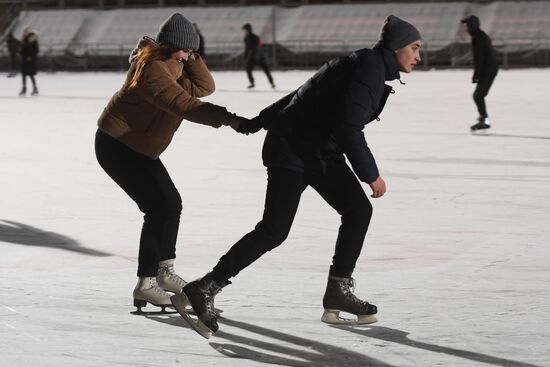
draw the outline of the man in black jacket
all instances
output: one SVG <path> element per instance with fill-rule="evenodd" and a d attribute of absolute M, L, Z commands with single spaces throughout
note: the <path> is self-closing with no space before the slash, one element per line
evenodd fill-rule
<path fill-rule="evenodd" d="M 243 25 L 242 29 L 245 35 L 244 39 L 245 47 L 244 60 L 245 58 L 246 69 L 247 75 L 250 83 L 248 87 L 250 89 L 255 87 L 255 81 L 252 73 L 253 69 L 256 64 L 260 65 L 267 77 L 272 88 L 275 88 L 275 84 L 266 61 L 260 38 L 252 32 L 252 26 L 248 23 Z"/>
<path fill-rule="evenodd" d="M 10 63 L 10 71 L 7 77 L 13 77 L 17 75 L 17 71 L 19 62 L 19 51 L 21 46 L 21 42 L 14 37 L 11 31 L 6 38 L 6 42 L 8 50 Z"/>
<path fill-rule="evenodd" d="M 197 24 L 198 23 L 193 23 L 193 26 L 196 32 L 199 37 L 199 46 L 197 50 L 196 49 L 196 53 L 200 55 L 203 60 L 206 60 L 205 47 L 205 42 L 204 37 L 201 32 Z"/>
<path fill-rule="evenodd" d="M 460 21 L 464 24 L 465 30 L 470 34 L 473 54 L 474 66 L 474 73 L 472 78 L 472 82 L 477 84 L 473 97 L 479 113 L 478 122 L 470 127 L 472 131 L 482 130 L 490 128 L 490 123 L 487 112 L 484 98 L 485 99 L 494 80 L 497 74 L 498 70 L 494 49 L 492 45 L 490 37 L 486 33 L 480 29 L 480 22 L 478 17 L 472 15 Z"/>
<path fill-rule="evenodd" d="M 218 329 L 213 303 L 214 297 L 222 288 L 230 283 L 229 278 L 233 277 L 264 254 L 280 245 L 288 235 L 303 192 L 309 185 L 342 216 L 323 304 L 325 311 L 321 320 L 328 323 L 340 323 L 339 311 L 357 314 L 357 323 L 371 323 L 376 321 L 377 307 L 353 295 L 354 281 L 351 276 L 361 251 L 372 213 L 372 206 L 357 177 L 371 187 L 373 199 L 385 195 L 386 186 L 378 170 L 374 157 L 367 144 L 363 132 L 365 125 L 378 118 L 392 89 L 384 82 L 400 78 L 399 71 L 410 73 L 420 60 L 421 36 L 414 26 L 390 14 L 383 25 L 379 41 L 373 49 L 361 49 L 346 57 L 341 57 L 328 62 L 302 86 L 265 109 L 246 126 L 239 126 L 239 132 L 253 133 L 264 127 L 267 131 L 262 154 L 268 175 L 267 191 L 263 217 L 254 230 L 247 234 L 226 253 L 210 273 L 184 287 L 182 295 L 173 297 L 172 301 L 182 316 L 203 336 L 207 336 Z M 188 298 L 199 319 L 191 322 L 184 309 Z M 351 168 L 347 165 L 344 155 L 350 160 Z"/>

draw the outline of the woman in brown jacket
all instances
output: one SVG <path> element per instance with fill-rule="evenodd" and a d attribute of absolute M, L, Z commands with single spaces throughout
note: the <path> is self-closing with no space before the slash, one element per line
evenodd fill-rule
<path fill-rule="evenodd" d="M 101 167 L 136 203 L 145 216 L 141 233 L 137 274 L 139 279 L 133 293 L 134 304 L 139 310 L 148 303 L 164 308 L 171 305 L 169 292 L 179 293 L 186 282 L 174 272 L 175 248 L 182 206 L 181 198 L 159 156 L 167 147 L 183 119 L 217 128 L 228 124 L 236 130 L 248 124 L 249 120 L 230 113 L 223 107 L 201 101 L 197 98 L 212 94 L 215 88 L 213 79 L 202 59 L 194 51 L 199 47 L 199 38 L 192 25 L 183 15 L 175 13 L 162 24 L 155 40 L 144 36 L 133 53 L 127 78 L 121 89 L 114 94 L 99 119 L 95 142 L 96 156 Z"/>

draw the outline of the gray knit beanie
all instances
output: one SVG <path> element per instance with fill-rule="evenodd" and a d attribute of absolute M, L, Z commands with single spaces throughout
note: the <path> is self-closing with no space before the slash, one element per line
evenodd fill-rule
<path fill-rule="evenodd" d="M 411 24 L 393 15 L 389 15 L 385 20 L 380 32 L 378 44 L 391 50 L 394 51 L 408 45 L 413 42 L 421 39 L 419 31 Z"/>
<path fill-rule="evenodd" d="M 156 42 L 166 44 L 177 50 L 186 49 L 190 49 L 197 50 L 199 46 L 199 37 L 191 22 L 185 18 L 181 13 L 174 13 L 161 24 L 159 31 L 156 37 Z"/>

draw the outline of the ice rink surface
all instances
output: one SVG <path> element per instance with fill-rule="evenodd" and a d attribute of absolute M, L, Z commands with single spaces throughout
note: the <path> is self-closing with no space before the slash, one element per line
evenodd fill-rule
<path fill-rule="evenodd" d="M 121 73 L 41 73 L 37 76 L 41 97 L 17 97 L 21 80 L 0 75 L 0 363 L 1 367 L 56 366 L 365 366 L 550 366 L 550 164 L 549 69 L 500 71 L 487 100 L 493 128 L 488 136 L 472 136 L 468 131 L 476 116 L 472 97 L 471 70 L 416 72 L 402 77 L 407 84 L 392 83 L 397 91 L 390 97 L 380 121 L 368 125 L 364 132 L 389 188 L 385 197 L 372 200 L 375 212 L 355 274 L 358 295 L 379 306 L 379 323 L 362 327 L 331 327 L 320 322 L 323 294 L 340 217 L 311 188 L 305 191 L 293 228 L 286 242 L 243 271 L 216 299 L 217 306 L 224 310 L 219 332 L 208 341 L 189 329 L 178 315 L 132 316 L 132 290 L 135 284 L 136 260 L 142 216 L 135 204 L 109 179 L 96 162 L 93 146 L 97 117 L 125 76 Z M 265 131 L 246 137 L 226 128 L 215 129 L 185 121 L 162 158 L 182 196 L 184 208 L 178 241 L 177 271 L 188 281 L 204 274 L 235 241 L 252 229 L 262 214 L 266 177 L 260 154 Z M 275 72 L 278 90 L 271 92 L 263 75 L 256 71 L 257 91 L 247 92 L 245 72 L 214 72 L 218 91 L 207 100 L 249 117 L 308 79 L 312 71 Z"/>

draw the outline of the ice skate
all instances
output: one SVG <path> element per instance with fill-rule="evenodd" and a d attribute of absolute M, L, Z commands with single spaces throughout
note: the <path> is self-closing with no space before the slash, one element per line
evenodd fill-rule
<path fill-rule="evenodd" d="M 270 84 L 272 88 L 272 89 L 276 89 L 276 86 L 273 80 L 271 83 L 270 81 Z"/>
<path fill-rule="evenodd" d="M 214 298 L 216 294 L 220 292 L 222 288 L 231 283 L 228 281 L 218 285 L 213 279 L 209 273 L 202 278 L 189 283 L 183 288 L 181 294 L 177 294 L 171 297 L 171 301 L 176 309 L 188 324 L 197 332 L 202 336 L 208 339 L 212 334 L 218 330 L 217 316 L 214 310 Z M 189 302 L 197 318 L 192 317 L 189 312 L 185 309 L 185 300 Z"/>
<path fill-rule="evenodd" d="M 470 129 L 472 133 L 485 132 L 491 127 L 489 119 L 486 117 L 478 117 L 478 122 L 470 127 Z"/>
<path fill-rule="evenodd" d="M 26 87 L 23 87 L 19 93 L 19 96 L 25 96 L 26 94 Z"/>
<path fill-rule="evenodd" d="M 223 310 L 215 307 L 214 303 L 215 299 L 215 297 L 222 289 L 224 287 L 231 283 L 230 281 L 226 281 L 220 285 L 216 288 L 211 291 L 209 299 L 211 305 L 210 309 L 213 310 L 214 314 L 216 318 L 220 318 L 221 317 L 221 313 L 223 313 Z M 188 307 L 187 309 L 187 313 L 196 316 L 196 314 L 192 307 Z"/>
<path fill-rule="evenodd" d="M 367 324 L 377 322 L 376 314 L 377 312 L 377 307 L 365 301 L 358 299 L 353 293 L 355 289 L 355 280 L 352 278 L 345 278 L 329 276 L 329 278 L 325 294 L 323 298 L 323 305 L 325 310 L 322 316 L 321 320 L 326 323 L 333 324 L 346 324 L 350 325 Z M 348 319 L 340 317 L 340 312 L 345 312 L 350 314 L 357 315 L 357 319 Z"/>
<path fill-rule="evenodd" d="M 39 94 L 38 90 L 36 86 L 34 86 L 32 92 L 31 91 L 31 96 L 38 96 Z"/>
<path fill-rule="evenodd" d="M 133 292 L 134 305 L 138 309 L 133 313 L 138 314 L 143 314 L 142 307 L 145 307 L 149 303 L 162 309 L 159 313 L 166 313 L 166 307 L 173 308 L 172 304 L 170 300 L 170 295 L 159 286 L 155 277 L 139 277 L 138 282 Z"/>
<path fill-rule="evenodd" d="M 174 259 L 170 259 L 159 262 L 159 268 L 157 278 L 158 285 L 163 289 L 168 292 L 177 293 L 181 293 L 181 289 L 188 283 L 175 273 L 174 268 Z"/>
<path fill-rule="evenodd" d="M 248 88 L 246 89 L 251 89 L 255 88 L 255 84 L 253 83 L 252 83 L 246 87 Z"/>

